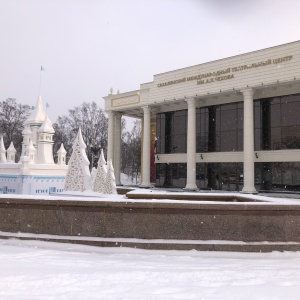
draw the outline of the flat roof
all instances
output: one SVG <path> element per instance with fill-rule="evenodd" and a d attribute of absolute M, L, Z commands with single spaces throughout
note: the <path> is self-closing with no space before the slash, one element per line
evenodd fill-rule
<path fill-rule="evenodd" d="M 210 61 L 198 64 L 193 65 L 186 67 L 176 69 L 169 71 L 164 72 L 155 74 L 153 75 L 156 76 L 166 74 L 183 70 L 193 67 L 204 65 L 209 63 L 221 61 L 231 58 L 233 58 L 246 55 L 246 54 L 255 53 L 268 50 L 268 49 L 272 49 L 281 47 L 292 44 L 300 42 L 300 40 L 296 40 L 298 41 L 295 41 L 287 43 L 274 46 L 257 50 L 252 51 L 243 53 L 241 54 L 230 56 L 223 58 Z"/>

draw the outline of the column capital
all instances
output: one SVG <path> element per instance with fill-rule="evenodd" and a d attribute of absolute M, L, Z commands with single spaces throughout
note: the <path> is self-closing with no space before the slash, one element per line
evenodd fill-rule
<path fill-rule="evenodd" d="M 121 118 L 123 114 L 120 112 L 114 112 L 114 116 L 117 118 Z"/>
<path fill-rule="evenodd" d="M 141 107 L 142 108 L 144 112 L 150 112 L 151 110 L 150 106 L 149 105 L 146 105 Z"/>
<path fill-rule="evenodd" d="M 253 97 L 254 92 L 253 88 L 245 88 L 240 90 L 245 98 L 246 97 L 248 96 L 249 98 L 250 96 Z"/>
<path fill-rule="evenodd" d="M 157 108 L 152 106 L 146 105 L 141 107 L 143 110 L 144 114 L 149 113 L 152 115 L 153 115 L 157 114 L 158 110 Z"/>
<path fill-rule="evenodd" d="M 111 110 L 109 111 L 107 111 L 108 117 L 111 118 L 115 116 L 115 112 Z"/>
<path fill-rule="evenodd" d="M 195 106 L 196 102 L 196 98 L 189 98 L 185 100 L 187 103 L 188 107 L 191 106 Z"/>

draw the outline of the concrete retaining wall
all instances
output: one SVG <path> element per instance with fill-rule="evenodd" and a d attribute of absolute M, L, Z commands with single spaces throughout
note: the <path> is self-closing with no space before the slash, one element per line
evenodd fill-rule
<path fill-rule="evenodd" d="M 212 250 L 247 251 L 300 250 L 300 205 L 279 205 L 259 203 L 235 203 L 231 204 L 199 203 L 172 203 L 147 201 L 139 202 L 86 201 L 17 199 L 8 199 L 0 198 L 0 231 L 10 233 L 32 233 L 36 239 L 55 240 L 57 236 L 61 236 L 60 241 L 81 243 L 104 246 L 109 245 L 126 246 L 155 249 L 189 249 Z M 51 236 L 46 238 L 38 236 L 44 233 Z M 2 234 L 3 239 L 10 236 Z M 213 242 L 215 239 L 223 242 Z M 230 241 L 235 241 L 234 246 Z M 166 241 L 154 241 L 157 239 Z M 77 237 L 81 237 L 80 241 Z"/>

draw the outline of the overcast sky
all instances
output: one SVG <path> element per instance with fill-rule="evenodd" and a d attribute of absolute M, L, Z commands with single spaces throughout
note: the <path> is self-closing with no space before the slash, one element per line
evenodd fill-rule
<path fill-rule="evenodd" d="M 248 52 L 294 41 L 300 40 L 300 0 L 107 0 L 0 0 L 0 102 L 10 97 L 16 98 L 19 103 L 34 105 L 39 94 L 40 66 L 43 65 L 41 93 L 44 102 L 50 105 L 48 112 L 51 119 L 54 123 L 58 115 L 67 114 L 69 109 L 82 103 L 96 101 L 104 108 L 104 101 L 102 97 L 108 94 L 111 87 L 122 92 L 139 89 L 139 84 L 152 81 L 155 74 Z"/>

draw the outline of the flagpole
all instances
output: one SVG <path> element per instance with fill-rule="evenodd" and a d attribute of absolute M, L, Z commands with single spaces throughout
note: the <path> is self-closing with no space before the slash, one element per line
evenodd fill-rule
<path fill-rule="evenodd" d="M 40 69 L 40 74 L 39 87 L 39 91 L 38 96 L 42 95 L 40 94 L 41 90 L 41 83 L 42 69 L 42 65 Z"/>
<path fill-rule="evenodd" d="M 40 74 L 39 89 L 39 97 L 41 95 L 41 91 L 42 77 L 42 71 L 44 71 L 44 69 L 42 65 L 40 68 Z"/>

